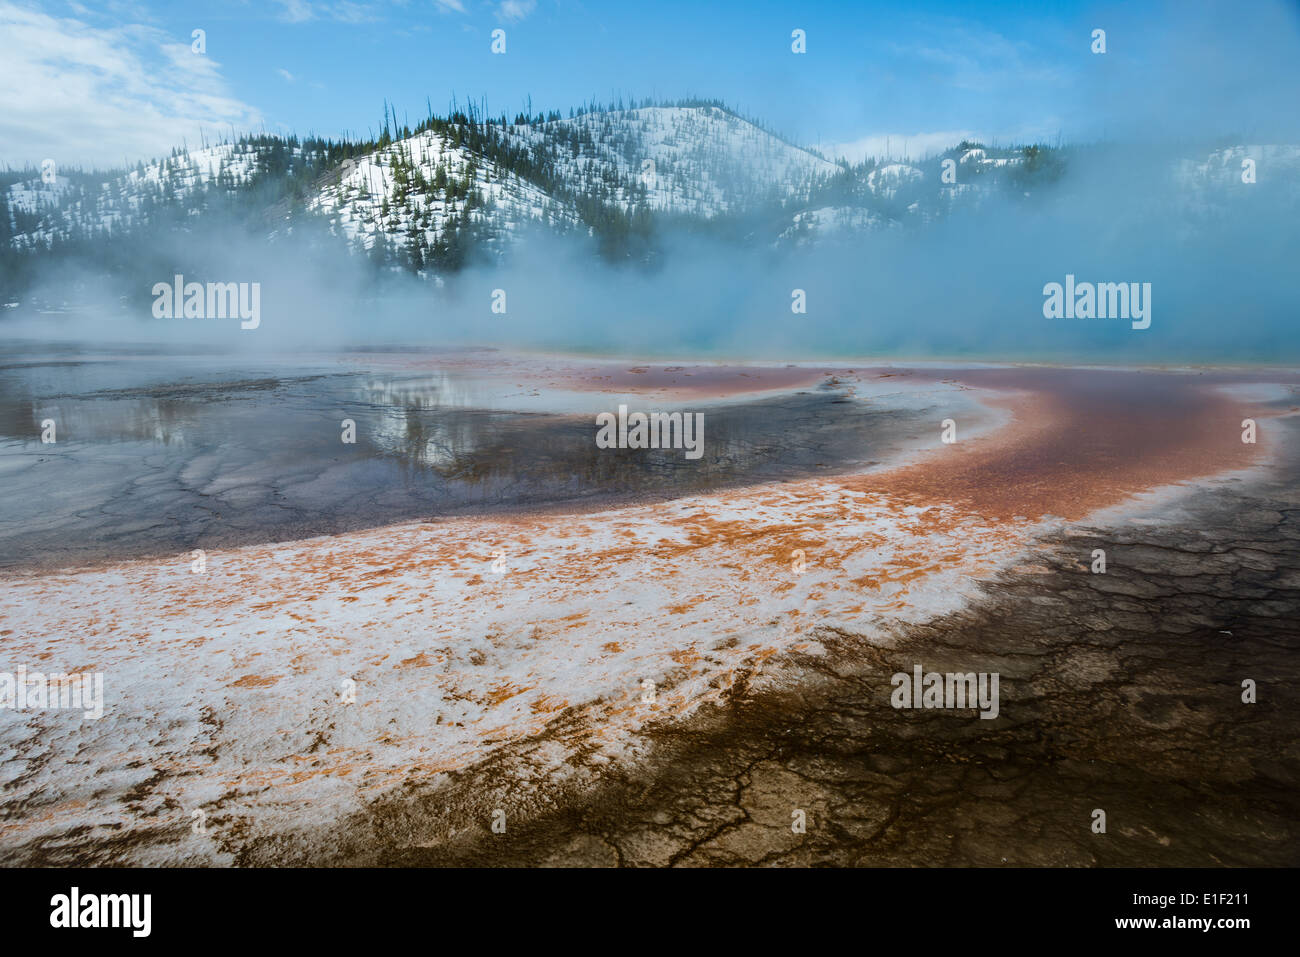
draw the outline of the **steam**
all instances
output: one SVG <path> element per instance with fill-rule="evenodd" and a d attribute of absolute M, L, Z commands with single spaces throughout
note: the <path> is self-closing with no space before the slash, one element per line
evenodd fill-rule
<path fill-rule="evenodd" d="M 354 251 L 306 224 L 268 238 L 268 228 L 205 222 L 201 230 L 159 235 L 110 279 L 98 268 L 49 267 L 36 297 L 95 303 L 83 316 L 14 318 L 3 325 L 5 335 L 264 352 L 398 346 L 445 348 L 472 346 L 627 354 L 645 357 L 714 356 L 791 359 L 844 357 L 1014 359 L 1066 362 L 1296 361 L 1294 264 L 1300 260 L 1300 150 L 1267 149 L 1269 141 L 1300 141 L 1297 16 L 1283 4 L 1255 5 L 1248 19 L 1232 6 L 1179 3 L 1169 9 L 1170 29 L 1138 34 L 1124 10 L 1102 11 L 1110 42 L 1083 107 L 1107 131 L 1104 144 L 1066 146 L 1063 178 L 1025 190 L 991 189 L 978 202 L 924 225 L 904 216 L 900 225 L 797 246 L 775 241 L 789 219 L 762 224 L 744 242 L 661 226 L 652 264 L 602 261 L 589 237 L 523 233 L 501 260 L 473 265 L 436 283 L 398 274 L 380 276 Z M 261 321 L 257 329 L 241 329 L 238 319 L 152 319 L 149 289 L 179 273 L 197 282 L 260 283 Z M 1150 283 L 1150 328 L 1136 329 L 1127 321 L 1044 318 L 1043 287 L 1069 275 L 1090 283 Z M 1208 159 L 1234 129 L 1245 149 Z M 926 191 L 938 190 L 938 159 L 924 163 Z M 1255 161 L 1257 182 L 1241 181 L 1242 161 Z M 807 313 L 791 312 L 795 289 L 806 293 Z M 505 313 L 493 309 L 503 290 Z"/>

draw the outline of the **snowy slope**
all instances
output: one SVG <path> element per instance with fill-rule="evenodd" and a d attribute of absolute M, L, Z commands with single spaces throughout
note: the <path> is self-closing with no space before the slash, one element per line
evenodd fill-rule
<path fill-rule="evenodd" d="M 842 237 L 860 232 L 879 229 L 898 224 L 879 214 L 863 207 L 839 206 L 823 206 L 793 214 L 791 225 L 781 232 L 777 240 L 777 245 L 787 244 L 796 246 L 813 245 L 822 240 Z"/>
<path fill-rule="evenodd" d="M 1248 160 L 1253 161 L 1256 184 L 1265 184 L 1270 181 L 1289 183 L 1293 189 L 1300 187 L 1300 145 L 1264 145 L 1256 144 L 1235 146 L 1214 151 L 1202 160 L 1186 159 L 1177 163 L 1174 172 L 1177 181 L 1192 190 L 1203 191 L 1216 189 L 1223 191 L 1232 190 L 1242 185 L 1243 163 Z"/>
<path fill-rule="evenodd" d="M 871 193 L 893 198 L 901 187 L 921 182 L 924 178 L 924 173 L 919 169 L 906 163 L 891 163 L 872 170 L 867 174 L 866 182 L 867 188 Z"/>
<path fill-rule="evenodd" d="M 227 143 L 189 152 L 183 151 L 98 183 L 85 176 L 58 176 L 56 184 L 44 184 L 39 177 L 14 184 L 7 193 L 11 209 L 17 215 L 40 216 L 40 222 L 32 229 L 20 230 L 14 241 L 17 246 L 43 246 L 56 239 L 66 239 L 75 230 L 103 229 L 110 234 L 118 228 L 137 224 L 157 207 L 170 204 L 196 209 L 202 204 L 201 195 L 208 187 L 233 193 L 253 181 L 265 159 L 266 149 Z M 302 159 L 302 150 L 294 149 L 289 163 Z"/>
<path fill-rule="evenodd" d="M 838 166 L 787 142 L 734 115 L 713 107 L 656 107 L 587 113 L 568 120 L 490 127 L 498 150 L 526 155 L 535 177 L 532 181 L 498 166 L 492 159 L 455 143 L 448 132 L 425 131 L 347 165 L 338 182 L 325 186 L 310 207 L 327 215 L 337 230 L 369 249 L 381 233 L 407 244 L 415 228 L 429 247 L 460 223 L 485 226 L 492 238 L 509 238 L 530 222 L 572 229 L 583 225 L 576 199 L 581 196 L 626 211 L 639 207 L 655 212 L 710 217 L 768 201 L 806 199 L 819 181 L 841 171 Z M 451 197 L 442 182 L 463 184 L 459 197 Z"/>
<path fill-rule="evenodd" d="M 429 130 L 356 160 L 345 161 L 337 182 L 324 186 L 308 207 L 327 216 L 332 226 L 357 243 L 369 249 L 381 234 L 403 243 L 415 228 L 430 247 L 463 221 L 483 225 L 498 235 L 508 237 L 529 223 L 566 227 L 578 226 L 579 219 L 572 205 L 555 199 L 538 187 L 452 144 L 447 136 Z M 426 183 L 413 182 L 411 170 L 417 170 Z M 440 170 L 448 185 L 438 188 Z"/>
<path fill-rule="evenodd" d="M 576 182 L 592 175 L 589 168 L 606 181 L 631 181 L 641 186 L 643 199 L 654 211 L 692 214 L 709 217 L 769 198 L 789 199 L 803 196 L 818 178 L 834 175 L 841 167 L 788 143 L 735 115 L 715 107 L 650 107 L 632 110 L 583 114 L 572 120 L 551 122 L 538 126 L 511 126 L 508 135 L 545 154 L 548 148 L 561 176 Z M 559 133 L 568 129 L 589 137 L 590 143 L 579 143 L 568 155 L 553 148 Z M 612 194 L 615 202 L 628 203 L 639 198 L 634 192 L 617 188 Z"/>

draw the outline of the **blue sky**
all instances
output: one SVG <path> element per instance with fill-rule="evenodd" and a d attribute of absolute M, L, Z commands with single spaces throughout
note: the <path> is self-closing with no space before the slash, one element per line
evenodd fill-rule
<path fill-rule="evenodd" d="M 1294 131 L 1271 127 L 1294 120 L 1300 47 L 1295 4 L 1260 1 L 1243 6 L 1196 2 L 1129 4 L 950 2 L 907 3 L 611 2 L 564 0 L 225 0 L 221 2 L 41 2 L 0 0 L 0 164 L 19 166 L 56 155 L 64 164 L 107 165 L 140 159 L 228 128 L 332 135 L 378 128 L 385 97 L 415 121 L 424 115 L 426 98 L 441 112 L 455 96 L 487 101 L 492 113 L 516 114 L 531 99 L 534 110 L 563 110 L 591 98 L 717 96 L 802 143 L 855 157 L 890 149 L 917 155 L 967 136 L 1007 139 L 1114 137 L 1152 131 L 1154 116 L 1169 122 L 1172 132 L 1277 139 Z M 1107 54 L 1091 53 L 1091 30 L 1107 29 Z M 491 53 L 491 32 L 506 30 L 506 54 Z M 807 53 L 791 52 L 793 29 L 806 31 Z M 192 30 L 206 32 L 206 53 L 191 52 Z"/>

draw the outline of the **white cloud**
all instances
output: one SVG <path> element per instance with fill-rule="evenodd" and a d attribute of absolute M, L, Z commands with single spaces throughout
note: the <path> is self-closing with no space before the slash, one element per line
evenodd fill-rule
<path fill-rule="evenodd" d="M 305 22 L 315 18 L 315 12 L 310 4 L 304 0 L 277 0 L 283 11 L 280 19 L 290 22 Z"/>
<path fill-rule="evenodd" d="M 532 13 L 536 7 L 536 0 L 504 0 L 498 6 L 498 13 L 501 18 L 509 22 L 517 22 L 522 20 Z"/>
<path fill-rule="evenodd" d="M 189 37 L 177 37 L 141 23 L 99 29 L 82 20 L 56 17 L 0 0 L 0 141 L 5 150 L 0 162 L 20 166 L 53 157 L 60 166 L 108 166 L 164 154 L 184 140 L 196 145 L 201 128 L 211 138 L 231 129 L 245 130 L 261 124 L 259 111 L 232 96 L 215 60 L 191 51 Z"/>
<path fill-rule="evenodd" d="M 296 77 L 289 71 L 283 68 L 279 68 L 277 71 L 286 81 L 292 84 L 296 82 Z"/>
<path fill-rule="evenodd" d="M 928 65 L 951 87 L 992 95 L 1019 88 L 1055 88 L 1066 80 L 1061 65 L 1053 62 L 1028 42 L 1011 40 L 999 33 L 968 22 L 940 18 L 923 24 L 920 33 L 931 42 L 891 44 L 896 53 Z"/>
<path fill-rule="evenodd" d="M 340 22 L 354 24 L 369 22 L 377 22 L 380 18 L 369 5 L 356 3 L 344 0 L 331 6 L 329 13 L 334 19 Z"/>
<path fill-rule="evenodd" d="M 381 17 L 375 12 L 373 5 L 345 0 L 339 0 L 333 3 L 311 3 L 306 0 L 275 0 L 282 10 L 278 19 L 284 22 L 293 23 L 303 23 L 319 19 L 327 19 L 352 24 L 378 21 Z M 455 0 L 458 6 L 460 0 Z"/>
<path fill-rule="evenodd" d="M 465 13 L 465 9 L 461 0 L 435 0 L 435 4 L 439 9 L 440 12 L 450 12 Z"/>

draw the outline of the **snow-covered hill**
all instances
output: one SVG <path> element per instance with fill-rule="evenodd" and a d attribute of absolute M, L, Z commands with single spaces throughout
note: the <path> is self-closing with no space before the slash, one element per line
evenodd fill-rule
<path fill-rule="evenodd" d="M 558 176 L 577 183 L 595 177 L 614 186 L 609 197 L 614 203 L 645 202 L 652 210 L 710 217 L 763 201 L 806 196 L 814 183 L 841 171 L 837 165 L 789 143 L 739 117 L 717 107 L 676 108 L 654 107 L 623 111 L 586 113 L 567 121 L 554 121 L 538 126 L 509 126 L 508 136 L 553 163 Z"/>
<path fill-rule="evenodd" d="M 308 206 L 327 217 L 332 228 L 368 250 L 382 237 L 404 245 L 413 238 L 427 250 L 440 248 L 459 227 L 481 226 L 489 243 L 510 238 L 528 223 L 575 229 L 581 221 L 573 205 L 548 194 L 544 189 L 454 144 L 448 135 L 426 131 L 354 160 L 345 160 L 335 181 L 323 185 Z"/>
<path fill-rule="evenodd" d="M 822 206 L 793 214 L 791 225 L 780 233 L 775 245 L 786 244 L 800 246 L 814 244 L 825 239 L 838 239 L 857 232 L 881 229 L 898 223 L 868 209 L 851 206 Z"/>
<path fill-rule="evenodd" d="M 909 164 L 903 163 L 890 163 L 871 170 L 866 177 L 866 188 L 873 194 L 893 198 L 901 187 L 923 181 L 924 177 L 923 171 Z"/>
<path fill-rule="evenodd" d="M 527 224 L 543 224 L 560 229 L 589 228 L 594 207 L 633 216 L 637 211 L 709 218 L 767 203 L 807 200 L 822 181 L 841 172 L 841 168 L 717 107 L 648 107 L 637 109 L 583 113 L 571 119 L 489 126 L 483 134 L 488 144 L 474 144 L 455 126 L 421 132 L 345 165 L 337 181 L 325 184 L 311 204 L 349 238 L 370 249 L 380 235 L 429 250 L 448 243 L 457 228 L 476 226 L 488 243 L 510 238 Z"/>
<path fill-rule="evenodd" d="M 867 162 L 854 167 L 828 161 L 717 105 L 697 104 L 590 110 L 575 114 L 491 119 L 461 112 L 383 136 L 367 145 L 259 136 L 188 151 L 106 177 L 61 171 L 53 183 L 9 175 L 0 184 L 0 246 L 41 251 L 55 245 L 112 241 L 126 233 L 149 234 L 155 226 L 196 230 L 215 215 L 226 214 L 271 235 L 291 235 L 300 215 L 317 219 L 342 240 L 388 264 L 424 271 L 458 267 L 469 254 L 505 250 L 529 228 L 620 238 L 650 235 L 652 223 L 686 220 L 707 224 L 729 217 L 755 217 L 742 233 L 776 245 L 802 245 L 903 225 L 924 226 L 959 209 L 976 212 L 1000 189 L 1020 198 L 1063 174 L 1067 155 L 1047 148 L 996 148 L 965 142 L 925 160 Z M 1241 188 L 1242 162 L 1253 161 L 1261 184 L 1289 183 L 1287 196 L 1300 197 L 1300 146 L 1237 146 L 1175 163 L 1172 173 L 1184 214 L 1216 209 Z"/>
<path fill-rule="evenodd" d="M 16 246 L 38 247 L 77 236 L 110 236 L 116 231 L 147 222 L 152 213 L 169 206 L 196 212 L 211 198 L 204 193 L 236 193 L 277 164 L 290 173 L 304 162 L 304 149 L 297 146 L 256 145 L 247 142 L 238 144 L 226 143 L 192 151 L 177 150 L 170 156 L 101 181 L 84 174 L 59 175 L 52 185 L 39 178 L 15 183 L 8 192 L 9 207 L 17 227 L 13 242 Z M 32 228 L 20 228 L 29 221 Z"/>
<path fill-rule="evenodd" d="M 1253 185 L 1270 181 L 1287 183 L 1300 190 L 1300 145 L 1286 145 L 1256 144 L 1235 146 L 1217 150 L 1202 159 L 1184 159 L 1176 164 L 1174 175 L 1178 183 L 1192 191 L 1225 190 L 1235 189 L 1240 185 Z M 1248 172 L 1255 183 L 1245 183 L 1242 176 Z"/>

